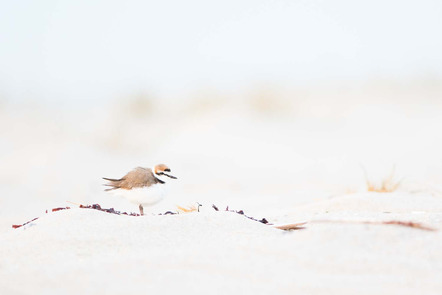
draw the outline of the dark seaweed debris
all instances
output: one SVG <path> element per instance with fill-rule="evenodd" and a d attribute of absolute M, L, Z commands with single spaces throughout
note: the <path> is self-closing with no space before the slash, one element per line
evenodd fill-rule
<path fill-rule="evenodd" d="M 239 211 L 229 209 L 228 205 L 225 210 L 225 211 L 230 212 L 236 213 L 242 215 L 247 218 L 264 224 L 273 225 L 269 223 L 266 218 L 258 219 L 245 215 L 244 211 L 243 210 L 239 210 Z M 219 211 L 219 208 L 215 205 L 213 203 L 212 207 L 215 211 Z"/>
<path fill-rule="evenodd" d="M 369 224 L 392 225 L 396 225 L 413 228 L 430 231 L 436 231 L 437 229 L 429 227 L 419 223 L 408 221 L 400 221 L 396 220 L 386 221 L 363 221 L 329 220 L 315 220 L 310 223 L 348 223 Z M 79 208 L 86 209 L 91 209 L 113 214 L 131 216 L 140 216 L 140 214 L 134 213 L 130 213 L 118 211 L 113 208 L 108 208 L 110 209 L 103 208 L 98 204 L 94 204 L 92 205 L 79 205 Z M 227 207 L 224 211 L 235 213 L 243 216 L 249 219 L 268 225 L 274 225 L 269 223 L 266 218 L 258 219 L 246 215 L 243 210 L 232 210 Z M 299 223 L 289 224 L 278 226 L 273 227 L 284 230 L 303 229 L 306 222 Z M 38 219 L 40 217 L 37 217 L 29 221 L 19 225 L 12 225 L 12 228 L 16 229 L 25 226 Z M 67 210 L 72 209 L 69 207 L 60 207 L 56 208 L 52 208 L 51 212 L 55 212 L 63 210 Z M 180 214 L 177 212 L 167 211 L 167 212 L 157 215 L 171 215 Z M 212 208 L 217 211 L 220 211 L 216 205 L 212 205 Z M 200 203 L 198 207 L 199 210 Z M 48 210 L 45 211 L 48 213 Z"/>
<path fill-rule="evenodd" d="M 140 214 L 131 212 L 131 213 L 124 212 L 118 211 L 113 208 L 102 208 L 99 204 L 87 205 L 81 205 L 80 203 L 79 208 L 86 209 L 91 209 L 113 214 L 131 216 L 141 216 Z M 261 220 L 245 215 L 243 210 L 236 211 L 232 210 L 227 207 L 225 211 L 236 213 L 242 215 L 247 218 L 261 223 L 271 225 L 265 218 L 259 219 Z M 38 219 L 38 217 L 20 225 L 12 225 L 12 228 L 16 229 L 26 225 Z M 70 207 L 60 207 L 54 208 L 50 211 L 53 212 L 71 209 Z M 174 215 L 179 214 L 178 212 L 166 211 L 168 212 L 157 214 L 160 215 Z M 218 207 L 212 204 L 212 208 L 217 211 L 219 211 Z M 198 203 L 198 212 L 200 207 L 202 205 Z M 48 210 L 45 211 L 48 213 Z"/>
<path fill-rule="evenodd" d="M 95 204 L 91 205 L 80 205 L 79 208 L 92 209 L 108 213 L 120 215 L 135 216 L 140 216 L 140 214 L 131 212 L 131 213 L 124 212 L 118 211 L 113 208 L 108 208 L 110 209 L 103 208 L 98 204 Z"/>
<path fill-rule="evenodd" d="M 108 213 L 120 215 L 135 216 L 140 216 L 140 214 L 134 213 L 129 213 L 125 212 L 117 211 L 113 208 L 108 208 L 110 209 L 103 208 L 98 204 L 94 204 L 92 205 L 79 205 L 79 208 L 88 209 L 92 209 Z M 12 228 L 16 229 L 26 225 L 38 219 L 40 217 L 37 217 L 23 224 L 19 225 L 12 225 Z M 60 207 L 56 208 L 54 208 L 50 211 L 53 212 L 71 209 L 70 207 Z M 48 210 L 46 210 L 45 213 L 48 213 Z"/>
<path fill-rule="evenodd" d="M 15 228 L 19 228 L 28 224 L 38 219 L 40 217 L 37 217 L 33 219 L 20 225 L 12 225 L 12 228 L 17 229 Z M 54 208 L 50 211 L 54 212 L 62 210 L 70 209 L 70 207 L 60 207 L 58 208 Z M 46 213 L 48 213 L 48 210 L 46 210 Z"/>
<path fill-rule="evenodd" d="M 160 215 L 173 215 L 180 214 L 178 212 L 166 211 L 168 212 L 157 214 Z"/>
<path fill-rule="evenodd" d="M 17 228 L 24 226 L 38 219 L 40 217 L 37 217 L 23 224 L 19 225 L 12 225 L 12 228 L 16 229 Z"/>

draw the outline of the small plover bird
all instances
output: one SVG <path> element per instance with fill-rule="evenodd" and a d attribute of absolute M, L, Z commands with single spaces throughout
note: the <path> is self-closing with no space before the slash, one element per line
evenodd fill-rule
<path fill-rule="evenodd" d="M 150 168 L 137 167 L 119 179 L 103 178 L 109 182 L 105 185 L 111 187 L 104 190 L 125 198 L 131 202 L 139 205 L 140 214 L 144 215 L 143 206 L 151 206 L 161 201 L 166 193 L 167 190 L 166 177 L 174 179 L 178 179 L 176 177 L 169 174 L 171 171 L 167 165 L 160 164 Z"/>

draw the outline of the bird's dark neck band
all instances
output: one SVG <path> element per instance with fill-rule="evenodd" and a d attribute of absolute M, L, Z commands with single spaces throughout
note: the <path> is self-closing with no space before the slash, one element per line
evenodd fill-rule
<path fill-rule="evenodd" d="M 164 184 L 165 184 L 165 181 L 162 180 L 157 177 L 156 176 L 154 172 L 154 178 L 159 182 L 157 183 Z"/>

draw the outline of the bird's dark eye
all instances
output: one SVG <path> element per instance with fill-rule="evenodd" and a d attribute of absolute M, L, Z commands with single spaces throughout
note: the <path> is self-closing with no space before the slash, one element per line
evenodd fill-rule
<path fill-rule="evenodd" d="M 167 172 L 171 172 L 172 171 L 168 168 L 163 171 Z"/>

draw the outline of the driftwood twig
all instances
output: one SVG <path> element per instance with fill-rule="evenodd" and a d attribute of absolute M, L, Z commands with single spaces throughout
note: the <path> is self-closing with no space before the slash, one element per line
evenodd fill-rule
<path fill-rule="evenodd" d="M 382 225 L 394 225 L 413 228 L 422 230 L 431 231 L 437 231 L 437 229 L 424 225 L 420 223 L 409 221 L 402 221 L 396 220 L 384 221 L 380 221 L 348 220 L 313 220 L 309 222 L 312 223 L 336 223 L 357 224 Z"/>

